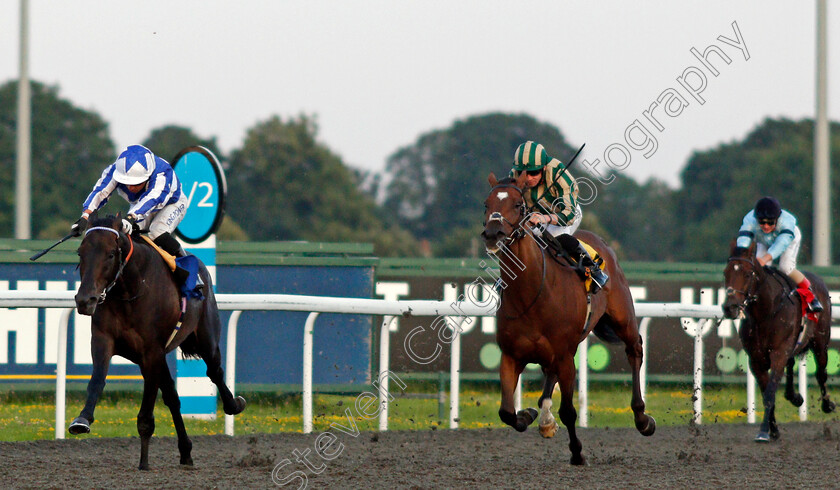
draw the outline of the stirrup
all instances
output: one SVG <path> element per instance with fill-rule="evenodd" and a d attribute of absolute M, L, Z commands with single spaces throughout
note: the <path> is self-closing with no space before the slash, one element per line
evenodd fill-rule
<path fill-rule="evenodd" d="M 808 311 L 815 313 L 821 312 L 823 311 L 823 307 L 819 301 L 815 296 L 812 301 L 808 303 Z"/>

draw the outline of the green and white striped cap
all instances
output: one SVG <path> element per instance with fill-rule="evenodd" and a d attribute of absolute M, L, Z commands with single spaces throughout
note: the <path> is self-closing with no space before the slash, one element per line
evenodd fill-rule
<path fill-rule="evenodd" d="M 513 168 L 517 171 L 532 171 L 541 169 L 550 162 L 551 158 L 547 154 L 543 146 L 532 141 L 528 141 L 519 146 L 515 152 Z"/>

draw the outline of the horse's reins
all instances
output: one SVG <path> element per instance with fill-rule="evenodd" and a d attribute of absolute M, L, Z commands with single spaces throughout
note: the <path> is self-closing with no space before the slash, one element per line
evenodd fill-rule
<path fill-rule="evenodd" d="M 114 229 L 109 227 L 98 226 L 90 228 L 85 232 L 85 236 L 93 231 L 100 230 L 105 230 L 114 233 L 117 238 L 117 250 L 120 256 L 119 260 L 120 264 L 117 273 L 113 279 L 100 295 L 97 304 L 102 304 L 105 300 L 108 292 L 115 286 L 123 271 L 125 266 L 131 258 L 134 249 L 133 242 L 129 236 L 130 249 L 124 260 L 122 258 L 122 249 L 119 245 L 120 232 Z"/>

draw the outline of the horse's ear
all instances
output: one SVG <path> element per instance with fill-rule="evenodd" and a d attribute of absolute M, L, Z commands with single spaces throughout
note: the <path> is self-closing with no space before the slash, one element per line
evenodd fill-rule
<path fill-rule="evenodd" d="M 749 257 L 755 257 L 756 253 L 756 241 L 754 240 L 753 239 L 747 251 Z"/>
<path fill-rule="evenodd" d="M 737 238 L 733 238 L 730 243 L 730 257 L 734 257 L 735 255 L 735 251 L 737 247 Z"/>
<path fill-rule="evenodd" d="M 498 181 L 494 173 L 492 172 L 491 172 L 488 177 L 488 181 L 491 187 L 495 187 L 498 183 Z"/>
<path fill-rule="evenodd" d="M 524 186 L 527 178 L 527 173 L 523 171 L 519 175 L 516 180 L 516 184 L 521 190 Z"/>

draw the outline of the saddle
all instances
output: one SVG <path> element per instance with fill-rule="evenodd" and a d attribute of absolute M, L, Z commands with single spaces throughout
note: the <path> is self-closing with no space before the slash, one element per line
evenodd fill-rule
<path fill-rule="evenodd" d="M 551 252 L 551 257 L 560 264 L 573 267 L 583 282 L 587 293 L 592 293 L 592 279 L 589 271 L 580 262 L 577 258 L 570 255 L 560 243 L 558 239 L 546 231 L 544 231 L 542 237 L 548 245 Z M 578 239 L 579 243 L 587 252 L 599 269 L 604 270 L 605 264 L 604 260 L 599 254 L 595 248 L 582 240 Z"/>
<path fill-rule="evenodd" d="M 800 297 L 800 313 L 799 332 L 796 344 L 793 351 L 797 353 L 800 347 L 804 342 L 808 335 L 808 331 L 809 319 L 812 325 L 816 325 L 818 319 L 817 314 L 808 310 L 807 299 L 798 291 L 797 286 L 791 278 L 773 266 L 764 266 L 769 275 L 782 284 L 783 288 L 783 300 L 787 299 L 792 301 L 792 297 L 796 295 Z M 779 310 L 783 303 L 780 302 Z"/>

